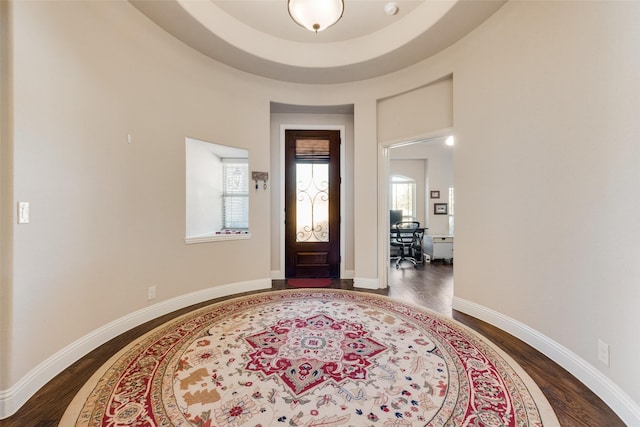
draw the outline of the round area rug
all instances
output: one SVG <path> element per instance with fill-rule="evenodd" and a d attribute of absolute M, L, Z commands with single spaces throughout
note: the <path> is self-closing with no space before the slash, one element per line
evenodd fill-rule
<path fill-rule="evenodd" d="M 200 427 L 279 426 L 559 426 L 555 414 L 537 386 L 512 359 L 474 332 L 453 320 L 429 311 L 388 298 L 365 293 L 334 290 L 291 290 L 262 293 L 233 299 L 205 307 L 173 320 L 138 339 L 107 362 L 83 388 L 66 411 L 60 426 L 196 426 Z"/>

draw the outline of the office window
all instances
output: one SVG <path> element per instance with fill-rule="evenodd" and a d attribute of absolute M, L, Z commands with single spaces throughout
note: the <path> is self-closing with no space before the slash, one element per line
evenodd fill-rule
<path fill-rule="evenodd" d="M 416 184 L 414 180 L 405 176 L 393 175 L 391 178 L 391 189 L 390 193 L 391 197 L 390 205 L 392 210 L 403 210 L 403 220 L 413 220 L 416 216 Z"/>

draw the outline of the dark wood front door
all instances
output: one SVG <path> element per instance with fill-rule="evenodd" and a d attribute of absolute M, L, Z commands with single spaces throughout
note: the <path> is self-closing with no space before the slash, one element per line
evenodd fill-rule
<path fill-rule="evenodd" d="M 305 277 L 322 277 L 339 278 L 340 272 L 340 132 L 331 130 L 286 130 L 285 135 L 285 272 L 286 278 Z"/>

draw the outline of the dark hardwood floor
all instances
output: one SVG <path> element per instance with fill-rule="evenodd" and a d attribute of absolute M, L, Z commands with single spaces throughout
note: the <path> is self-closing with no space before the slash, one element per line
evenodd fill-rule
<path fill-rule="evenodd" d="M 452 310 L 453 288 L 453 265 L 440 263 L 427 264 L 415 269 L 406 262 L 400 270 L 390 269 L 388 296 L 417 304 L 452 317 L 485 336 L 507 353 L 525 370 L 538 385 L 552 406 L 562 426 L 599 427 L 610 427 L 625 426 L 625 424 L 606 404 L 575 377 L 543 354 L 511 335 L 491 325 L 460 312 Z"/>
<path fill-rule="evenodd" d="M 488 324 L 459 312 L 452 310 L 453 284 L 453 266 L 449 264 L 427 264 L 415 269 L 408 262 L 398 270 L 390 268 L 390 287 L 384 290 L 374 291 L 357 290 L 364 292 L 374 292 L 423 306 L 453 318 L 479 332 L 504 350 L 527 371 L 540 387 L 552 406 L 562 426 L 601 427 L 626 426 L 613 411 L 579 381 L 548 358 L 516 338 Z M 39 391 L 13 416 L 0 422 L 1 427 L 42 427 L 57 426 L 67 406 L 81 387 L 99 367 L 121 348 L 146 332 L 181 314 L 202 306 L 229 298 L 222 298 L 186 308 L 159 318 L 131 330 L 115 338 L 92 352 L 71 366 L 52 380 Z M 333 288 L 353 290 L 352 280 L 337 280 L 332 283 Z M 284 289 L 289 288 L 284 281 L 273 281 L 273 289 Z"/>

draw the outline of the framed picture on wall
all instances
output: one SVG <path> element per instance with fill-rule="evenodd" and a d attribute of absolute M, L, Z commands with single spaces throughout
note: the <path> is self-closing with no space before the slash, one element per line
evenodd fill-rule
<path fill-rule="evenodd" d="M 446 215 L 448 212 L 448 207 L 447 203 L 435 203 L 434 206 L 434 214 L 439 215 Z"/>
<path fill-rule="evenodd" d="M 434 191 L 430 191 L 430 198 L 433 199 L 439 199 L 440 197 L 440 191 L 438 190 L 432 190 Z"/>

